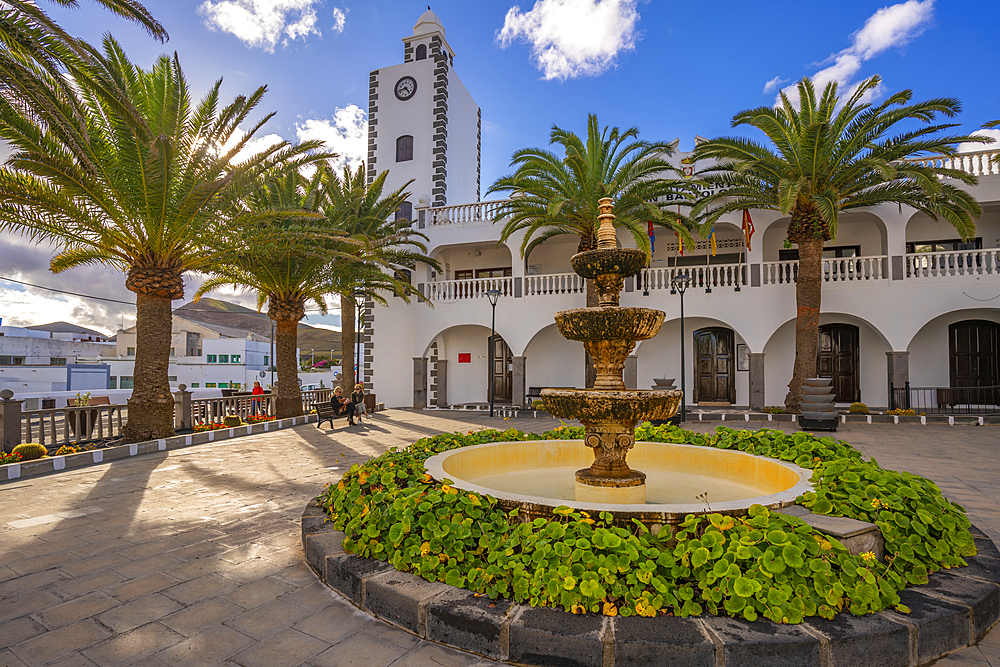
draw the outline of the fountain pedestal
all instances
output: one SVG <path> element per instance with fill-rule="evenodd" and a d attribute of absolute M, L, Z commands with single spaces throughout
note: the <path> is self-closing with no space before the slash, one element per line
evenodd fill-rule
<path fill-rule="evenodd" d="M 576 500 L 599 503 L 626 504 L 645 504 L 645 474 L 630 468 L 626 461 L 627 452 L 635 446 L 634 428 L 643 419 L 669 419 L 676 411 L 682 393 L 676 390 L 656 391 L 627 390 L 623 378 L 624 363 L 638 341 L 654 337 L 661 327 L 665 316 L 662 311 L 644 308 L 620 307 L 619 301 L 624 278 L 638 274 L 646 263 L 646 255 L 642 250 L 617 248 L 613 223 L 612 200 L 606 197 L 600 201 L 598 249 L 575 254 L 571 261 L 575 272 L 582 277 L 594 280 L 599 293 L 599 307 L 559 311 L 555 317 L 560 333 L 569 340 L 581 341 L 594 361 L 597 376 L 593 389 L 573 390 L 543 389 L 541 396 L 547 410 L 555 417 L 579 419 L 585 425 L 585 444 L 594 450 L 594 462 L 589 468 L 578 470 L 575 475 Z"/>

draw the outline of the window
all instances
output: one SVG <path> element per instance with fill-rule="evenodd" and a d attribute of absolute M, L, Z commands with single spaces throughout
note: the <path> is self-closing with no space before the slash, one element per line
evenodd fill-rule
<path fill-rule="evenodd" d="M 50 366 L 65 366 L 67 362 L 67 358 L 50 357 Z"/>
<path fill-rule="evenodd" d="M 126 356 L 135 356 L 135 347 L 127 347 Z"/>
<path fill-rule="evenodd" d="M 208 388 L 214 388 L 216 387 L 216 383 L 206 383 L 205 387 Z"/>
<path fill-rule="evenodd" d="M 834 246 L 830 247 L 824 247 L 823 252 L 823 258 L 834 258 L 857 257 L 861 256 L 861 246 Z M 799 253 L 798 249 L 781 249 L 779 252 L 779 261 L 794 261 L 799 259 Z"/>
<path fill-rule="evenodd" d="M 229 383 L 227 382 L 222 382 L 218 383 L 218 388 L 229 388 Z"/>
<path fill-rule="evenodd" d="M 427 49 L 426 45 L 421 44 L 416 47 L 416 60 L 421 60 L 426 59 L 427 55 Z"/>
<path fill-rule="evenodd" d="M 403 135 L 396 139 L 396 162 L 409 161 L 413 159 L 413 137 L 410 135 Z"/>
<path fill-rule="evenodd" d="M 200 387 L 200 383 L 194 382 L 192 382 L 190 386 L 192 387 L 190 388 L 198 388 Z"/>
<path fill-rule="evenodd" d="M 133 380 L 133 376 L 122 376 L 120 379 L 120 389 L 133 389 L 134 387 Z"/>
<path fill-rule="evenodd" d="M 227 355 L 219 355 L 218 360 L 219 358 L 219 363 L 229 363 L 229 356 Z"/>
<path fill-rule="evenodd" d="M 402 203 L 399 208 L 395 212 L 395 216 L 394 220 L 405 220 L 409 221 L 412 220 L 412 204 L 408 201 Z"/>
<path fill-rule="evenodd" d="M 269 359 L 268 355 L 264 355 L 264 365 L 268 365 L 269 363 Z"/>
<path fill-rule="evenodd" d="M 168 382 L 176 382 L 177 380 L 177 376 L 168 376 Z"/>
<path fill-rule="evenodd" d="M 176 356 L 176 352 L 175 348 L 171 348 L 170 351 L 169 356 L 173 357 Z"/>
<path fill-rule="evenodd" d="M 0 366 L 20 366 L 24 364 L 25 357 L 7 356 L 0 356 Z"/>
<path fill-rule="evenodd" d="M 961 239 L 935 241 L 915 242 L 909 242 L 906 244 L 908 253 L 920 253 L 943 252 L 982 249 L 982 238 L 976 238 L 964 243 Z"/>
<path fill-rule="evenodd" d="M 217 359 L 217 355 L 207 355 L 206 359 L 207 363 L 216 363 Z"/>
<path fill-rule="evenodd" d="M 117 377 L 115 376 L 110 376 L 109 378 L 108 389 L 117 389 Z"/>

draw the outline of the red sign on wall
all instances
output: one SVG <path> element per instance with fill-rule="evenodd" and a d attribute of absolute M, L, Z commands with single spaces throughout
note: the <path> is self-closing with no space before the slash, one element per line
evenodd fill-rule
<path fill-rule="evenodd" d="M 458 353 L 458 363 L 471 363 L 471 353 Z"/>

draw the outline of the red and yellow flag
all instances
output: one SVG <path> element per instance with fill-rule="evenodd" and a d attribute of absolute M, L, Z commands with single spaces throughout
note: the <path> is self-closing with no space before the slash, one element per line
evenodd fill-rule
<path fill-rule="evenodd" d="M 745 243 L 747 251 L 751 251 L 751 239 L 755 231 L 753 223 L 749 213 L 748 209 L 743 209 L 742 227 L 745 238 Z"/>

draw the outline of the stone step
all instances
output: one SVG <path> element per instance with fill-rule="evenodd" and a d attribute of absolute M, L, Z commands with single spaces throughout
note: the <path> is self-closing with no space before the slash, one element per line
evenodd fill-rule
<path fill-rule="evenodd" d="M 879 528 L 874 524 L 845 517 L 840 517 L 815 514 L 803 506 L 797 505 L 791 505 L 776 511 L 784 514 L 798 517 L 802 519 L 817 531 L 835 538 L 843 544 L 851 554 L 858 555 L 872 551 L 881 562 L 884 555 L 884 540 Z"/>

